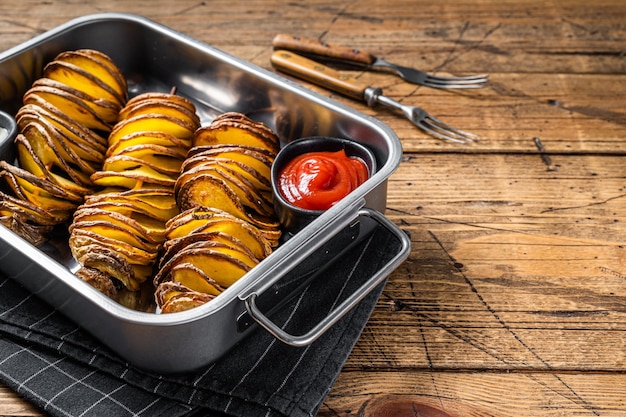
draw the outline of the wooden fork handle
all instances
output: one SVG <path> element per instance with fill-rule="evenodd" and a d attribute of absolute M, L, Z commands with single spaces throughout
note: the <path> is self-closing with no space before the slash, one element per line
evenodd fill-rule
<path fill-rule="evenodd" d="M 345 62 L 367 66 L 372 64 L 377 58 L 368 52 L 345 46 L 330 44 L 313 39 L 285 34 L 277 34 L 274 38 L 272 42 L 274 49 L 283 49 L 309 56 L 310 55 L 315 55 L 319 57 L 325 57 L 337 60 L 341 62 Z"/>
<path fill-rule="evenodd" d="M 363 101 L 364 99 L 364 93 L 368 86 L 343 75 L 338 71 L 319 63 L 286 50 L 277 50 L 271 56 L 270 61 L 275 68 L 283 72 L 352 98 Z"/>

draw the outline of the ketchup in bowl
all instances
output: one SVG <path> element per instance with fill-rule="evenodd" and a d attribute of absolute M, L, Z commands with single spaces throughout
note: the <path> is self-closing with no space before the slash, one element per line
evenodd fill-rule
<path fill-rule="evenodd" d="M 295 157 L 284 166 L 279 175 L 279 189 L 284 198 L 292 205 L 309 210 L 325 210 L 347 195 L 368 179 L 368 168 L 363 160 L 357 157 L 349 157 L 342 148 L 340 151 L 327 151 L 309 152 Z"/>
<path fill-rule="evenodd" d="M 296 139 L 283 146 L 273 162 L 271 170 L 273 202 L 277 215 L 287 238 L 295 234 L 370 178 L 376 171 L 376 159 L 374 153 L 366 146 L 356 141 L 337 137 L 317 136 Z"/>

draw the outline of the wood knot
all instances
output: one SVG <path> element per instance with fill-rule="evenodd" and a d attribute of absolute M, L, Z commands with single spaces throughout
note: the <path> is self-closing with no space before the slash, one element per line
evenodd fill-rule
<path fill-rule="evenodd" d="M 414 396 L 386 395 L 376 397 L 364 403 L 358 413 L 358 417 L 387 417 L 391 416 L 396 417 L 455 417 L 455 416 L 433 406 L 421 402 Z"/>

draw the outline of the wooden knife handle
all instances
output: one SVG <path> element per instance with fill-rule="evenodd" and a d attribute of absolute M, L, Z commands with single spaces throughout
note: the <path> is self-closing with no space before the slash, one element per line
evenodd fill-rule
<path fill-rule="evenodd" d="M 376 57 L 367 52 L 344 46 L 332 45 L 312 39 L 284 34 L 277 34 L 273 40 L 272 44 L 275 49 L 284 49 L 301 53 L 305 55 L 316 55 L 322 57 L 327 57 L 340 62 L 353 63 L 363 65 L 371 65 L 376 59 Z"/>
<path fill-rule="evenodd" d="M 270 61 L 275 68 L 286 73 L 352 98 L 359 100 L 364 100 L 364 93 L 368 86 L 348 77 L 343 76 L 340 72 L 324 65 L 286 50 L 277 50 L 271 56 Z"/>

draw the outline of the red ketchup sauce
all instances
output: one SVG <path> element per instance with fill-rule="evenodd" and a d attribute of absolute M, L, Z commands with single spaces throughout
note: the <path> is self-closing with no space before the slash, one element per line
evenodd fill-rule
<path fill-rule="evenodd" d="M 364 161 L 356 157 L 349 157 L 344 150 L 334 152 L 311 152 L 300 155 L 291 160 L 281 171 L 279 175 L 279 188 L 282 195 L 292 205 L 305 209 L 314 210 L 325 210 L 329 208 L 368 179 L 368 169 Z"/>

